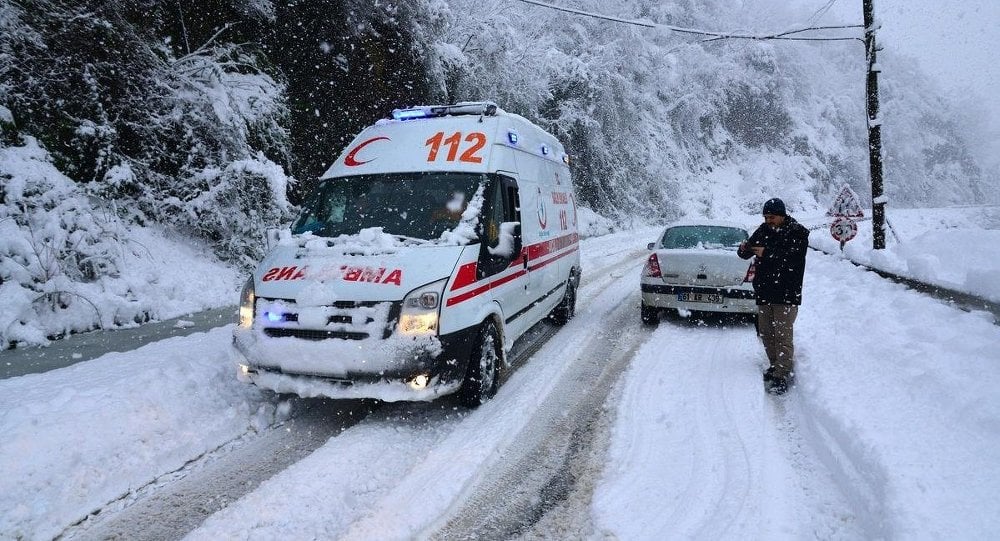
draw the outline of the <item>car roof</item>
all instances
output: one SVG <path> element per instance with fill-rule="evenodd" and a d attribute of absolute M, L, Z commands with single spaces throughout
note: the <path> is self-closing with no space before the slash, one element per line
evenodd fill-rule
<path fill-rule="evenodd" d="M 744 231 L 748 231 L 747 227 L 741 224 L 734 222 L 721 220 L 703 219 L 684 219 L 668 224 L 664 229 L 664 231 L 673 227 L 686 226 L 709 226 L 728 227 L 740 229 Z"/>

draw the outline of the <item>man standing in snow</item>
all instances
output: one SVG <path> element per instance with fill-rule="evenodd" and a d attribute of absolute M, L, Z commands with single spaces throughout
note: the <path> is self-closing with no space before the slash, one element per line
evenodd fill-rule
<path fill-rule="evenodd" d="M 757 332 L 764 345 L 770 366 L 764 374 L 764 381 L 767 391 L 773 394 L 783 394 L 791 383 L 794 373 L 793 326 L 801 300 L 801 293 L 809 231 L 786 213 L 785 205 L 781 199 L 773 198 L 764 203 L 763 210 L 764 223 L 739 247 L 738 254 L 743 259 L 754 257 L 756 266 L 753 284 L 758 311 L 757 322 Z"/>

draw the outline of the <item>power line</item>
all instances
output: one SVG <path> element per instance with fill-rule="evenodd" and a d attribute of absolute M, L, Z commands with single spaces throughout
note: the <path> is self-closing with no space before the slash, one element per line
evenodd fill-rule
<path fill-rule="evenodd" d="M 809 37 L 792 36 L 792 34 L 810 31 L 862 28 L 862 25 L 841 25 L 812 27 L 770 34 L 759 34 L 737 33 L 710 31 L 661 24 L 648 21 L 620 18 L 551 4 L 537 0 L 517 0 L 528 4 L 582 16 L 648 28 L 659 28 L 679 33 L 711 37 L 705 42 L 723 39 L 778 40 L 807 41 L 832 41 L 861 40 L 860 37 L 825 36 Z"/>
<path fill-rule="evenodd" d="M 565 7 L 558 6 L 535 0 L 518 0 L 525 3 L 574 14 L 610 21 L 617 22 L 650 28 L 654 28 L 660 26 L 655 23 L 644 21 L 623 19 Z"/>
<path fill-rule="evenodd" d="M 810 25 L 813 24 L 823 17 L 830 10 L 837 0 L 828 0 L 828 2 L 814 12 L 812 16 L 807 20 L 806 25 Z"/>

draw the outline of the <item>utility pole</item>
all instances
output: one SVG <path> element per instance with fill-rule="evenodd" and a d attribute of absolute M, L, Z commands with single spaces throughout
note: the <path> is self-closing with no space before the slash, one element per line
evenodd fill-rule
<path fill-rule="evenodd" d="M 872 205 L 873 249 L 885 249 L 885 199 L 883 195 L 883 182 L 881 128 L 881 121 L 879 111 L 878 75 L 880 71 L 876 54 L 879 49 L 876 39 L 876 30 L 874 16 L 873 0 L 863 0 L 864 23 L 867 73 L 867 105 L 869 140 L 869 153 Z"/>

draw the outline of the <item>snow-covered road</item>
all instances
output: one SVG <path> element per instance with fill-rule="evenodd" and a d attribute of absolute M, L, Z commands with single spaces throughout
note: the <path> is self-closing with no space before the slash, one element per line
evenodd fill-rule
<path fill-rule="evenodd" d="M 965 313 L 864 272 L 835 257 L 810 252 L 803 305 L 796 328 L 799 385 L 780 400 L 764 395 L 760 378 L 763 354 L 749 324 L 724 320 L 706 324 L 670 317 L 654 329 L 642 328 L 638 315 L 638 273 L 652 229 L 584 240 L 579 315 L 515 368 L 494 400 L 472 412 L 446 400 L 426 405 L 284 400 L 236 382 L 227 352 L 230 328 L 168 340 L 50 372 L 0 381 L 0 509 L 0 538 L 92 538 L 118 534 L 130 538 L 250 539 L 281 538 L 398 539 L 477 536 L 538 538 L 731 539 L 990 538 L 1000 534 L 1000 505 L 993 496 L 1000 487 L 1000 400 L 997 396 L 1000 330 L 982 313 Z"/>
<path fill-rule="evenodd" d="M 802 412 L 795 393 L 779 399 L 761 393 L 762 360 L 752 326 L 700 325 L 690 320 L 667 321 L 638 354 L 618 403 L 618 420 L 603 483 L 594 502 L 599 524 L 605 531 L 626 532 L 625 539 L 776 539 L 783 538 L 856 539 L 869 537 L 859 529 L 855 517 L 864 510 L 852 509 L 818 456 L 822 451 L 800 427 Z M 621 501 L 643 506 L 632 510 L 656 519 L 638 522 L 631 513 L 622 513 Z M 648 495 L 642 499 L 633 498 L 636 493 Z"/>

